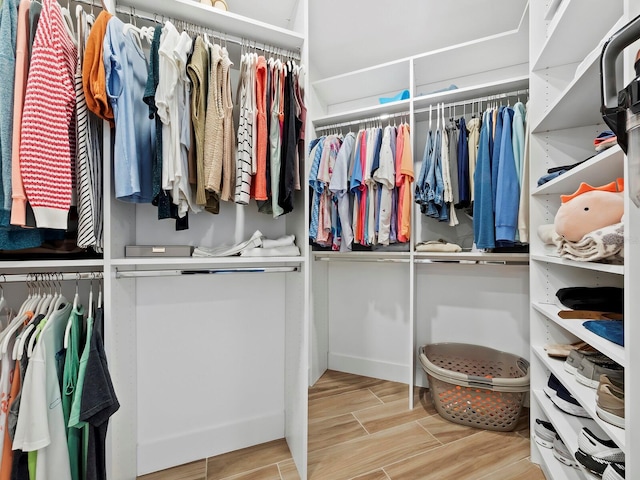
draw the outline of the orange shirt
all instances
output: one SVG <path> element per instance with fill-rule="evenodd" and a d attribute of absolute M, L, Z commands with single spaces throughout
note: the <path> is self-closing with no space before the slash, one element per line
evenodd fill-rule
<path fill-rule="evenodd" d="M 108 120 L 113 124 L 113 112 L 106 91 L 106 78 L 103 55 L 103 43 L 108 22 L 113 16 L 103 9 L 97 17 L 91 30 L 87 41 L 83 63 L 83 88 L 88 108 L 99 117 Z"/>
<path fill-rule="evenodd" d="M 403 149 L 402 156 L 400 160 L 400 172 L 402 176 L 402 185 L 400 190 L 399 201 L 402 205 L 401 212 L 398 216 L 398 240 L 405 242 L 409 241 L 411 233 L 412 190 L 411 185 L 414 179 L 413 162 L 411 143 L 410 130 L 409 125 L 405 125 L 403 131 Z"/>
<path fill-rule="evenodd" d="M 267 139 L 268 135 L 266 117 L 266 79 L 267 71 L 266 60 L 264 56 L 259 56 L 256 69 L 256 83 L 255 87 L 256 91 L 257 123 L 257 170 L 252 182 L 251 188 L 253 192 L 252 198 L 263 201 L 268 199 L 267 193 L 266 170 Z"/>

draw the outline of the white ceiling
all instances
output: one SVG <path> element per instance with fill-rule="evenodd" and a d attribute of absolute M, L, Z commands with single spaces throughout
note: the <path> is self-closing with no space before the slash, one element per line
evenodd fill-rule
<path fill-rule="evenodd" d="M 325 78 L 393 60 L 503 32 L 517 28 L 528 0 L 403 0 L 399 1 L 381 0 L 309 0 L 309 69 L 314 80 Z M 292 0 L 278 0 L 272 3 L 296 3 Z"/>

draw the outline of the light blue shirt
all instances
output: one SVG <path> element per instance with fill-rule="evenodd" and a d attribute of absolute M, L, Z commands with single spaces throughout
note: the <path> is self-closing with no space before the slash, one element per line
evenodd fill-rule
<path fill-rule="evenodd" d="M 153 197 L 152 184 L 152 160 L 155 155 L 155 125 L 153 120 L 149 119 L 148 107 L 143 100 L 148 74 L 146 59 L 131 30 L 125 35 L 123 29 L 124 23 L 116 17 L 112 17 L 108 22 L 104 40 L 104 58 L 106 78 L 106 89 L 114 113 L 115 129 L 114 164 L 114 179 L 116 198 L 124 201 L 136 203 L 150 203 Z"/>
<path fill-rule="evenodd" d="M 495 225 L 493 204 L 493 200 L 491 170 L 491 158 L 489 146 L 491 123 L 488 119 L 492 116 L 490 112 L 485 112 L 483 118 L 478 147 L 478 152 L 474 177 L 474 184 L 475 196 L 473 206 L 473 216 L 474 238 L 477 248 L 484 249 L 495 247 Z"/>

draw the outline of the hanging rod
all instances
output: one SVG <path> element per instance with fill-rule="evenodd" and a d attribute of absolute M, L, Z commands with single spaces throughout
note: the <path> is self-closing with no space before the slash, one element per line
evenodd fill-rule
<path fill-rule="evenodd" d="M 402 111 L 404 112 L 390 113 L 382 114 L 377 116 L 356 120 L 333 124 L 328 125 L 314 128 L 317 131 L 321 131 L 344 127 L 348 126 L 377 122 L 393 118 L 407 116 L 411 113 L 408 111 Z"/>
<path fill-rule="evenodd" d="M 520 94 L 529 94 L 529 88 L 524 88 L 518 90 L 480 97 L 472 99 L 444 104 L 444 108 L 454 108 L 459 106 L 472 105 L 477 103 L 488 102 L 505 98 L 520 96 Z M 431 110 L 434 110 L 432 106 L 415 110 L 413 114 L 426 113 Z M 437 104 L 443 102 L 435 102 Z"/>
<path fill-rule="evenodd" d="M 96 271 L 90 272 L 84 271 L 82 272 L 47 272 L 39 273 L 17 274 L 0 274 L 0 283 L 36 282 L 43 281 L 68 281 L 91 280 L 101 279 L 103 276 L 103 271 Z"/>
<path fill-rule="evenodd" d="M 258 42 L 217 31 L 206 26 L 194 24 L 188 21 L 177 19 L 158 13 L 151 13 L 140 11 L 133 7 L 128 7 L 116 6 L 115 11 L 121 14 L 158 24 L 164 23 L 164 20 L 169 20 L 177 26 L 182 26 L 185 30 L 189 30 L 193 33 L 206 33 L 218 38 L 225 43 L 232 43 L 246 48 L 260 50 L 266 53 L 293 59 L 300 61 L 301 57 L 299 51 L 292 51 L 287 49 L 283 49 L 266 43 Z M 102 9 L 102 3 L 91 0 L 73 0 L 74 2 Z"/>
<path fill-rule="evenodd" d="M 300 271 L 298 267 L 235 267 L 231 268 L 216 268 L 180 270 L 144 270 L 116 271 L 116 278 L 156 277 L 175 276 L 222 274 L 251 273 L 271 273 L 294 272 Z"/>

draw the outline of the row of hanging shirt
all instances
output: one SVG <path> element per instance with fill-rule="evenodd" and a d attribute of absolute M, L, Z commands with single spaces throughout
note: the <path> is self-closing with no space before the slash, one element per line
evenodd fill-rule
<path fill-rule="evenodd" d="M 403 123 L 398 127 L 392 126 L 361 129 L 356 133 L 350 132 L 345 136 L 335 134 L 319 137 L 310 142 L 308 179 L 312 194 L 309 236 L 311 241 L 321 246 L 342 251 L 350 250 L 353 243 L 368 246 L 409 242 L 411 233 L 412 183 L 414 178 L 410 128 L 408 124 Z"/>
<path fill-rule="evenodd" d="M 0 89 L 0 249 L 11 250 L 38 247 L 46 241 L 64 239 L 66 229 L 77 233 L 77 245 L 83 248 L 91 247 L 100 252 L 103 248 L 101 191 L 102 187 L 100 134 L 101 122 L 96 121 L 81 123 L 83 113 L 80 108 L 76 111 L 77 98 L 82 94 L 81 63 L 77 48 L 82 34 L 74 25 L 69 11 L 52 1 L 9 0 L 0 6 L 0 54 L 3 79 Z M 68 215 L 71 207 L 78 207 L 77 226 L 75 215 Z"/>
<path fill-rule="evenodd" d="M 422 213 L 428 217 L 447 222 L 451 227 L 459 224 L 455 209 L 465 209 L 473 215 L 474 243 L 479 250 L 513 246 L 516 242 L 528 243 L 527 217 L 528 201 L 527 169 L 526 142 L 526 107 L 519 101 L 512 107 L 508 105 L 485 109 L 481 117 L 473 117 L 467 122 L 464 117 L 446 122 L 444 116 L 444 105 L 438 105 L 436 130 L 432 132 L 431 117 L 421 169 L 415 188 L 415 200 L 420 206 Z"/>
<path fill-rule="evenodd" d="M 60 292 L 31 292 L 9 324 L 0 334 L 0 395 L 3 401 L 0 413 L 0 478 L 22 480 L 106 480 L 106 437 L 109 418 L 120 408 L 112 383 L 106 360 L 103 339 L 103 311 L 100 293 L 94 310 L 92 288 L 88 302 L 88 311 L 81 305 L 77 289 L 73 302 L 69 302 Z M 0 305 L 7 305 L 3 294 Z"/>
<path fill-rule="evenodd" d="M 259 211 L 277 216 L 291 212 L 294 205 L 294 189 L 299 189 L 299 149 L 304 143 L 304 126 L 306 110 L 303 100 L 303 68 L 290 60 L 285 62 L 253 53 L 242 53 L 238 91 L 239 125 L 235 133 L 230 69 L 233 64 L 225 47 L 210 42 L 207 35 L 199 35 L 194 39 L 185 31 L 180 32 L 169 20 L 162 26 L 138 29 L 135 25 L 127 24 L 103 11 L 97 18 L 89 36 L 89 44 L 94 36 L 103 36 L 106 95 L 112 108 L 115 128 L 114 182 L 117 199 L 137 203 L 152 203 L 158 206 L 158 218 L 175 218 L 177 230 L 188 228 L 188 213 L 219 213 L 221 200 L 246 205 L 251 198 L 259 202 Z M 144 40 L 150 42 L 149 69 L 141 45 Z"/>

